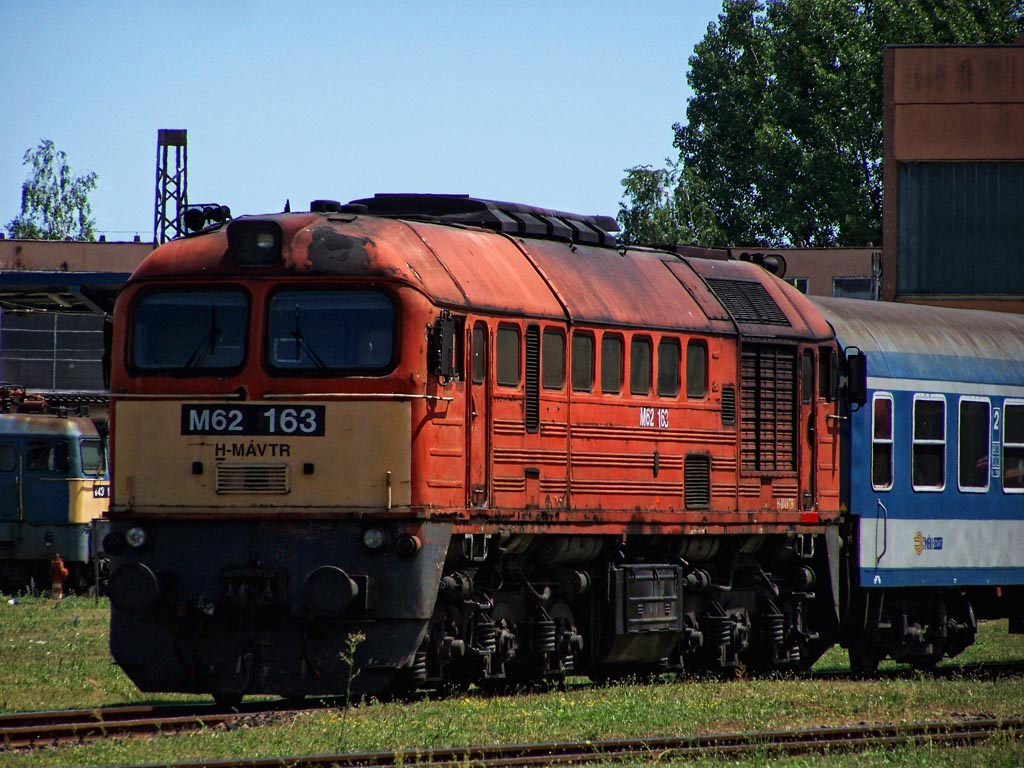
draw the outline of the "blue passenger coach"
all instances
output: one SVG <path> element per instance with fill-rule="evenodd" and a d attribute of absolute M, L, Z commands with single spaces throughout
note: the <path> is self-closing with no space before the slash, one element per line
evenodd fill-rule
<path fill-rule="evenodd" d="M 959 652 L 973 641 L 977 618 L 1009 616 L 1011 631 L 1024 631 L 1020 615 L 1024 577 L 1024 316 L 856 300 L 816 299 L 847 353 L 864 352 L 867 371 L 867 397 L 863 407 L 853 406 L 841 428 L 841 501 L 850 514 L 847 560 L 850 597 L 844 642 L 855 667 L 870 673 L 886 655 L 924 668 Z"/>

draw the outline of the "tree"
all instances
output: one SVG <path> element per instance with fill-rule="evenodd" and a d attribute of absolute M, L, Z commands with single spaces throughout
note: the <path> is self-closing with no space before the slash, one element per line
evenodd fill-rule
<path fill-rule="evenodd" d="M 23 164 L 32 166 L 32 174 L 22 187 L 21 213 L 6 225 L 8 236 L 15 239 L 72 240 L 95 240 L 95 221 L 90 217 L 91 209 L 87 196 L 96 186 L 97 175 L 92 172 L 79 176 L 73 176 L 65 153 L 57 149 L 51 140 L 43 139 L 35 150 L 27 150 L 23 157 Z"/>
<path fill-rule="evenodd" d="M 714 216 L 701 193 L 701 181 L 680 164 L 668 159 L 663 170 L 647 165 L 630 168 L 622 182 L 626 194 L 633 202 L 632 208 L 621 203 L 617 218 L 626 243 L 671 244 L 689 244 L 701 242 L 718 242 L 722 236 Z"/>
<path fill-rule="evenodd" d="M 945 44 L 1010 43 L 1018 37 L 1024 17 L 1024 0 L 862 0 L 723 0 L 723 10 L 691 55 L 688 80 L 693 92 L 686 111 L 687 123 L 673 126 L 680 161 L 666 170 L 700 195 L 701 203 L 711 214 L 723 240 L 704 244 L 824 246 L 861 246 L 881 241 L 882 187 L 882 56 L 886 44 Z M 628 169 L 620 223 L 640 232 L 642 212 L 656 208 L 660 217 L 672 216 L 635 177 L 641 169 Z"/>

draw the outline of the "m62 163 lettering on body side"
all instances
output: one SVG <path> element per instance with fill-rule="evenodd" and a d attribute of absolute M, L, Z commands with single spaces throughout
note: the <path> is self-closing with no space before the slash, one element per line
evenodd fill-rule
<path fill-rule="evenodd" d="M 181 409 L 181 435 L 275 436 L 325 436 L 325 409 L 323 405 L 248 404 L 182 404 Z"/>

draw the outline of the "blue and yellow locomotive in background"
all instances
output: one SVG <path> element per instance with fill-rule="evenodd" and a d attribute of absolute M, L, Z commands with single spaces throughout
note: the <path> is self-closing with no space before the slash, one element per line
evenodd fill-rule
<path fill-rule="evenodd" d="M 41 397 L 25 394 L 24 390 L 9 387 L 1 389 L 2 407 L 0 414 L 0 590 L 8 593 L 50 588 L 49 568 L 54 556 L 60 555 L 68 571 L 67 586 L 74 590 L 91 586 L 105 569 L 100 546 L 107 522 L 100 518 L 108 507 L 109 490 L 105 419 L 90 419 L 80 407 L 74 415 L 67 407 L 54 408 Z"/>

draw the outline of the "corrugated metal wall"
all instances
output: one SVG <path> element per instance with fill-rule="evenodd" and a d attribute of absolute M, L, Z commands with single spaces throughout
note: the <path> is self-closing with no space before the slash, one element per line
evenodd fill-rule
<path fill-rule="evenodd" d="M 898 294 L 969 294 L 1024 295 L 1024 162 L 945 162 L 905 163 L 899 164 L 899 261 Z"/>
<path fill-rule="evenodd" d="M 43 312 L 22 315 L 4 312 L 2 318 L 2 331 L 0 335 L 0 380 L 32 389 L 43 389 L 105 391 L 102 376 L 103 334 L 103 318 L 95 315 Z"/>

